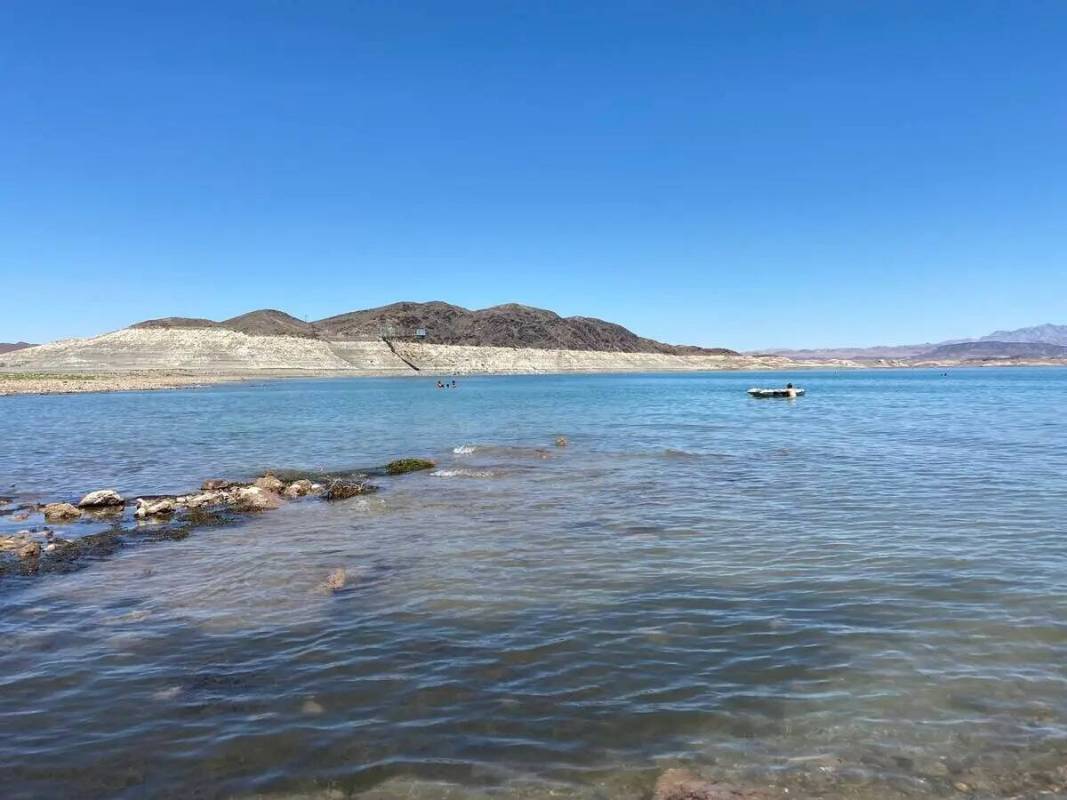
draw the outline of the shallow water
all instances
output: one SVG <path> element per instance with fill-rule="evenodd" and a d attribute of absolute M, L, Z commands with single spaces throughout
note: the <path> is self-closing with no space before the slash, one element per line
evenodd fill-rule
<path fill-rule="evenodd" d="M 382 480 L 382 493 L 339 503 L 299 502 L 231 527 L 200 530 L 183 540 L 128 547 L 73 574 L 0 578 L 0 791 L 5 797 L 210 797 L 321 792 L 379 797 L 647 797 L 658 772 L 676 763 L 798 796 L 914 797 L 959 794 L 957 782 L 982 796 L 1057 794 L 1067 782 L 1067 419 L 1062 410 L 1067 371 L 1050 369 L 803 373 L 807 396 L 795 402 L 750 400 L 743 389 L 796 376 L 747 375 L 466 378 L 457 390 L 434 390 L 433 379 L 289 381 L 158 393 L 5 398 L 0 403 L 0 493 L 55 499 L 110 485 L 130 494 L 187 490 L 208 476 L 243 477 L 267 468 L 352 468 L 423 454 L 439 461 L 436 471 Z M 318 588 L 337 566 L 347 569 L 348 586 L 335 595 Z"/>

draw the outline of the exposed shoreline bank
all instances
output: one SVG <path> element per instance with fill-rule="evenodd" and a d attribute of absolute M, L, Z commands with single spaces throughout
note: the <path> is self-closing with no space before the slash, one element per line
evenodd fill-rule
<path fill-rule="evenodd" d="M 70 394 L 96 392 L 142 391 L 187 388 L 240 380 L 239 376 L 209 375 L 148 371 L 127 373 L 88 373 L 0 372 L 0 396 Z"/>
<path fill-rule="evenodd" d="M 581 367 L 570 369 L 473 369 L 461 367 L 399 371 L 387 370 L 320 370 L 270 369 L 223 372 L 171 370 L 30 372 L 0 370 L 0 396 L 42 395 L 152 391 L 203 387 L 227 383 L 256 383 L 289 379 L 327 379 L 399 377 L 408 378 L 454 376 L 473 377 L 555 375 L 695 374 L 702 372 L 807 372 L 823 370 L 868 371 L 1034 367 L 1067 367 L 1067 362 L 1050 360 L 994 361 L 968 363 L 958 362 L 879 364 L 847 363 L 728 364 L 690 368 L 605 366 L 601 368 Z"/>
<path fill-rule="evenodd" d="M 881 359 L 874 361 L 839 359 L 795 359 L 772 354 L 738 354 L 731 351 L 693 353 L 555 349 L 469 345 L 445 345 L 398 338 L 329 340 L 280 335 L 254 335 L 223 329 L 125 329 L 89 339 L 65 340 L 19 350 L 0 356 L 0 395 L 149 390 L 233 381 L 275 378 L 572 374 L 692 373 L 730 371 L 779 371 L 1006 366 L 1063 366 L 1067 360 L 1023 358 L 972 360 Z"/>

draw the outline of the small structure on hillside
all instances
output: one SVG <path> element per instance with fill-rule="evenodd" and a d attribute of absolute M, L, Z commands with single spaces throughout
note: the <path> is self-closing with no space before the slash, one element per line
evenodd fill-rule
<path fill-rule="evenodd" d="M 428 333 L 427 328 L 407 328 L 392 324 L 384 324 L 379 327 L 379 337 L 385 341 L 396 340 L 423 341 L 427 339 Z"/>

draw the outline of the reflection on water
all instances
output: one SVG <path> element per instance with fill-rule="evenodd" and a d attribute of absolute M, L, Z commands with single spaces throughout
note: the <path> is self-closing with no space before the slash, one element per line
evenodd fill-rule
<path fill-rule="evenodd" d="M 130 492 L 184 489 L 212 475 L 247 474 L 264 467 L 352 467 L 412 454 L 436 457 L 437 471 L 384 480 L 381 494 L 335 504 L 310 501 L 185 539 L 133 546 L 75 573 L 0 583 L 0 769 L 5 797 L 206 797 L 288 793 L 380 797 L 646 797 L 662 768 L 682 763 L 786 796 L 915 797 L 976 792 L 987 797 L 1056 792 L 1067 782 L 1067 615 L 1064 524 L 1067 425 L 1056 401 L 1067 382 L 1055 369 L 934 373 L 811 374 L 803 380 L 810 394 L 794 404 L 745 398 L 751 375 L 470 379 L 446 397 L 421 381 L 296 382 L 169 393 L 5 400 L 5 433 L 20 432 L 14 448 L 0 452 L 0 474 L 20 492 L 70 493 L 111 484 Z M 341 567 L 349 579 L 339 593 L 321 591 L 325 576 Z"/>

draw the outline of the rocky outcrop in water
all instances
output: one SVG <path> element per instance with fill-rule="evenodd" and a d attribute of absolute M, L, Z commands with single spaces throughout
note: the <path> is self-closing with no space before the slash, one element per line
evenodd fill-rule
<path fill-rule="evenodd" d="M 130 504 L 114 490 L 97 490 L 83 495 L 78 507 L 68 502 L 21 506 L 43 514 L 46 521 L 73 524 L 108 524 L 108 530 L 69 539 L 58 539 L 49 528 L 21 531 L 15 535 L 0 535 L 0 576 L 13 573 L 30 575 L 73 569 L 76 562 L 86 557 L 107 555 L 126 544 L 131 536 L 133 541 L 171 540 L 184 538 L 194 529 L 231 523 L 243 515 L 270 511 L 279 508 L 287 502 L 308 498 L 337 501 L 377 492 L 379 487 L 363 479 L 370 473 L 399 475 L 434 465 L 423 459 L 402 459 L 387 465 L 363 472 L 267 473 L 246 484 L 218 478 L 205 480 L 200 491 L 179 495 L 137 497 Z M 20 511 L 4 508 L 2 513 L 22 518 Z M 12 498 L 0 498 L 0 505 L 11 506 Z M 132 514 L 125 509 L 132 505 Z"/>

